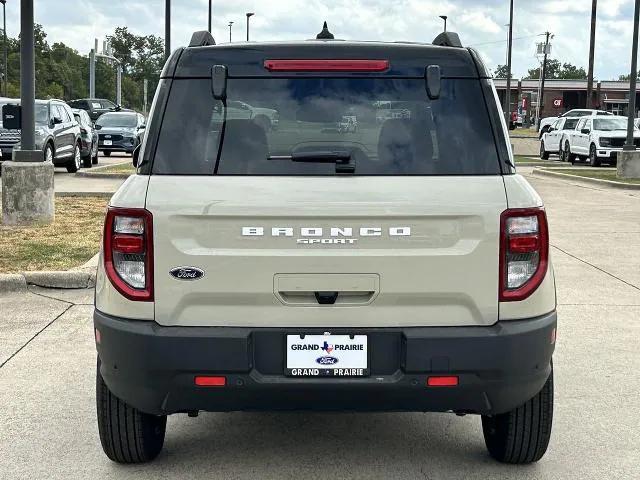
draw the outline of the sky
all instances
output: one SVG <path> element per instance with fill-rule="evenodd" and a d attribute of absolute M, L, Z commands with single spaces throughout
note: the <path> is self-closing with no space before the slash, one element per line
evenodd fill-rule
<path fill-rule="evenodd" d="M 246 33 L 246 12 L 256 12 L 251 19 L 251 41 L 313 39 L 325 20 L 337 38 L 364 40 L 431 42 L 444 26 L 439 15 L 448 15 L 448 29 L 460 35 L 463 45 L 477 47 L 491 68 L 505 63 L 509 14 L 509 0 L 213 0 L 213 35 L 218 43 L 229 41 L 228 22 L 233 21 L 232 39 L 244 40 Z M 118 26 L 126 26 L 134 33 L 164 36 L 164 0 L 35 0 L 35 22 L 44 26 L 49 43 L 62 42 L 85 54 L 92 48 L 94 38 L 103 39 Z M 516 79 L 526 75 L 528 69 L 536 67 L 535 44 L 544 40 L 543 33 L 548 30 L 553 34 L 551 58 L 586 68 L 588 64 L 591 7 L 590 0 L 515 0 L 513 27 L 513 71 Z M 595 78 L 602 80 L 617 79 L 620 74 L 629 74 L 633 25 L 633 0 L 599 0 L 595 58 Z M 172 48 L 187 44 L 193 31 L 207 29 L 208 0 L 172 0 Z M 7 32 L 15 37 L 19 31 L 19 0 L 7 0 Z"/>

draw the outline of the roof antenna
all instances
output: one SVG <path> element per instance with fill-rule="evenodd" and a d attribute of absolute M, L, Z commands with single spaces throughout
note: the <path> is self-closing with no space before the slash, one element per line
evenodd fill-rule
<path fill-rule="evenodd" d="M 334 35 L 328 30 L 327 22 L 325 21 L 323 25 L 323 29 L 322 30 L 316 37 L 316 39 L 328 40 L 332 40 L 334 39 Z"/>

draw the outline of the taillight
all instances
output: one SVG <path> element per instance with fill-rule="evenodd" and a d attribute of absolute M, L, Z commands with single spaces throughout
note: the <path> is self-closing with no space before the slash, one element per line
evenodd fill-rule
<path fill-rule="evenodd" d="M 143 209 L 119 208 L 109 208 L 106 215 L 104 235 L 104 263 L 107 276 L 113 285 L 122 295 L 131 300 L 140 301 L 153 301 L 153 272 L 152 217 L 151 213 Z"/>
<path fill-rule="evenodd" d="M 510 209 L 503 212 L 501 216 L 499 295 L 499 301 L 518 301 L 523 300 L 529 296 L 539 287 L 547 272 L 549 247 L 547 222 L 544 208 L 530 208 L 528 209 Z"/>
<path fill-rule="evenodd" d="M 264 61 L 264 68 L 270 71 L 292 71 L 307 72 L 330 71 L 357 72 L 381 72 L 389 69 L 389 60 L 339 59 L 271 59 Z"/>

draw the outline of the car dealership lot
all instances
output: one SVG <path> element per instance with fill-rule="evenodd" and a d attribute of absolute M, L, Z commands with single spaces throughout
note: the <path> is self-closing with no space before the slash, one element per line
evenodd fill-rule
<path fill-rule="evenodd" d="M 514 467 L 497 464 L 485 453 L 479 417 L 444 414 L 391 413 L 387 414 L 252 413 L 202 414 L 196 420 L 180 414 L 169 418 L 165 449 L 154 464 L 123 467 L 109 462 L 100 449 L 95 419 L 95 354 L 91 316 L 93 292 L 34 289 L 30 294 L 0 295 L 0 403 L 0 479 L 41 478 L 80 479 L 91 478 L 261 478 L 423 478 L 634 479 L 640 469 L 640 377 L 640 354 L 637 347 L 640 329 L 640 194 L 532 177 L 531 181 L 547 204 L 558 293 L 559 336 L 555 358 L 556 378 L 555 425 L 548 453 L 537 465 Z"/>

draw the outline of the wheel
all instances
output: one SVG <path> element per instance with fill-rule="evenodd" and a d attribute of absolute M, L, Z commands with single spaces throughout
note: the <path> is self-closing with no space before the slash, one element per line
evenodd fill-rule
<path fill-rule="evenodd" d="M 74 148 L 74 152 L 72 157 L 67 164 L 66 168 L 69 173 L 74 173 L 78 171 L 82 166 L 82 162 L 80 146 L 77 143 Z"/>
<path fill-rule="evenodd" d="M 571 153 L 571 151 L 569 141 L 566 141 L 565 144 L 564 150 L 563 161 L 570 162 L 574 164 L 576 159 L 576 155 Z"/>
<path fill-rule="evenodd" d="M 52 144 L 48 142 L 45 148 L 44 155 L 45 162 L 49 163 L 53 163 L 54 153 Z"/>
<path fill-rule="evenodd" d="M 270 131 L 271 129 L 271 122 L 268 117 L 267 117 L 263 115 L 258 115 L 260 116 L 255 117 L 255 122 L 266 131 Z"/>
<path fill-rule="evenodd" d="M 107 157 L 111 156 L 111 151 L 103 151 L 103 155 Z"/>
<path fill-rule="evenodd" d="M 596 147 L 593 143 L 590 147 L 589 162 L 592 167 L 599 167 L 601 164 L 601 162 L 597 155 L 597 152 Z"/>
<path fill-rule="evenodd" d="M 544 140 L 541 140 L 540 145 L 540 158 L 544 160 L 548 160 L 549 158 L 549 154 L 546 150 L 544 144 Z"/>
<path fill-rule="evenodd" d="M 553 366 L 551 372 L 541 391 L 523 405 L 503 414 L 492 416 L 482 416 L 482 426 L 486 447 L 493 458 L 503 463 L 524 464 L 535 462 L 541 459 L 547 449 L 552 429 L 553 409 Z"/>
<path fill-rule="evenodd" d="M 91 156 L 93 166 L 98 164 L 98 147 L 96 142 L 93 142 L 92 147 L 92 151 Z"/>
<path fill-rule="evenodd" d="M 102 447 L 105 453 L 112 461 L 120 463 L 141 463 L 150 461 L 156 458 L 162 449 L 164 442 L 167 416 L 157 416 L 144 413 L 130 406 L 113 395 L 104 382 L 100 373 L 100 363 L 98 359 L 98 366 L 96 374 L 96 395 L 98 430 Z"/>

